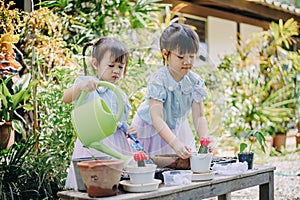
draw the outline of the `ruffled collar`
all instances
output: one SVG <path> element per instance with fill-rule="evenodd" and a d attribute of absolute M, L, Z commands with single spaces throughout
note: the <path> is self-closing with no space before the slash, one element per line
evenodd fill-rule
<path fill-rule="evenodd" d="M 168 90 L 172 92 L 173 91 L 179 89 L 184 93 L 187 94 L 192 93 L 197 82 L 196 78 L 192 78 L 194 77 L 190 74 L 192 73 L 191 71 L 186 74 L 181 81 L 177 82 L 174 79 L 171 75 L 169 70 L 167 66 L 165 66 L 165 70 L 167 78 L 167 86 Z"/>
<path fill-rule="evenodd" d="M 98 94 L 105 93 L 106 92 L 108 88 L 106 87 L 101 86 L 96 89 L 96 90 Z"/>
<path fill-rule="evenodd" d="M 96 91 L 98 94 L 105 93 L 106 92 L 108 88 L 103 86 L 99 86 L 96 90 Z M 96 77 L 94 75 L 94 79 L 98 81 L 101 81 Z"/>

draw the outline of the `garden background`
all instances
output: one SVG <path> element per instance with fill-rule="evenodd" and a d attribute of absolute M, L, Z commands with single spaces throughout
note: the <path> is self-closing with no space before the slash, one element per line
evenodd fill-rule
<path fill-rule="evenodd" d="M 186 5 L 180 4 L 175 7 L 156 0 L 141 1 L 55 0 L 44 1 L 34 6 L 34 11 L 27 13 L 14 8 L 12 3 L 8 4 L 0 0 L 1 6 L 0 16 L 1 22 L 1 53 L 7 53 L 12 47 L 16 55 L 16 59 L 22 66 L 20 82 L 10 91 L 4 86 L 15 81 L 10 79 L 1 79 L 0 90 L 0 122 L 14 120 L 15 139 L 16 143 L 8 149 L 1 149 L 0 184 L 0 199 L 57 199 L 56 192 L 63 189 L 76 136 L 70 120 L 70 113 L 73 107 L 62 102 L 63 91 L 72 83 L 77 76 L 84 74 L 81 55 L 83 43 L 105 36 L 114 36 L 125 42 L 129 48 L 131 56 L 126 75 L 118 84 L 128 95 L 132 106 L 131 119 L 144 97 L 147 77 L 163 64 L 158 47 L 158 39 L 163 29 L 173 22 L 184 23 L 184 18 L 174 15 Z M 235 152 L 247 129 L 257 129 L 271 138 L 279 133 L 285 134 L 292 128 L 300 130 L 299 124 L 300 62 L 300 51 L 288 51 L 293 44 L 293 36 L 298 35 L 298 23 L 292 19 L 285 21 L 271 22 L 269 30 L 254 34 L 246 40 L 237 42 L 237 51 L 222 58 L 220 66 L 215 66 L 209 61 L 200 63 L 194 69 L 205 81 L 209 92 L 205 102 L 206 114 L 209 124 L 210 133 L 214 141 L 216 153 L 229 150 Z M 275 150 L 270 147 L 268 152 L 270 156 L 286 153 L 284 149 Z M 87 74 L 94 74 L 90 68 Z"/>

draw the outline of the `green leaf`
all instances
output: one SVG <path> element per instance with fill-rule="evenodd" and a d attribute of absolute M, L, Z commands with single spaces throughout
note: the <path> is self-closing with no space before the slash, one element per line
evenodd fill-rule
<path fill-rule="evenodd" d="M 26 132 L 22 122 L 18 120 L 12 120 L 12 125 L 13 129 L 20 133 L 25 140 L 26 137 Z"/>
<path fill-rule="evenodd" d="M 240 146 L 240 153 L 243 153 L 246 148 L 247 148 L 247 144 L 245 143 L 241 143 Z"/>
<path fill-rule="evenodd" d="M 23 91 L 27 89 L 28 89 L 29 84 L 31 79 L 31 75 L 32 74 L 28 73 L 26 74 L 25 74 L 18 79 L 17 80 L 12 86 L 12 88 L 14 92 L 14 94 L 19 93 L 17 92 Z"/>

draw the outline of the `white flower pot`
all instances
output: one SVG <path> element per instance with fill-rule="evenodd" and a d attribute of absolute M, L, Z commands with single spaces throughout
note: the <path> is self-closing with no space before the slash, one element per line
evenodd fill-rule
<path fill-rule="evenodd" d="M 213 154 L 211 153 L 204 154 L 198 153 L 192 153 L 191 157 L 190 158 L 190 162 L 191 170 L 194 172 L 200 173 L 207 172 L 210 170 L 211 163 Z"/>
<path fill-rule="evenodd" d="M 289 7 L 288 5 L 288 10 L 293 11 L 295 10 L 295 6 L 291 5 Z"/>
<path fill-rule="evenodd" d="M 266 0 L 266 3 L 271 4 L 273 3 L 273 0 Z"/>
<path fill-rule="evenodd" d="M 124 170 L 128 172 L 130 179 L 130 183 L 135 184 L 139 184 L 152 183 L 154 180 L 155 171 L 157 167 L 157 165 L 153 164 L 146 164 L 146 166 L 145 167 L 141 167 L 130 165 L 126 166 Z"/>
<path fill-rule="evenodd" d="M 286 4 L 281 4 L 281 7 L 284 9 L 288 9 L 288 6 L 290 5 Z"/>
<path fill-rule="evenodd" d="M 281 2 L 279 1 L 275 1 L 273 2 L 275 6 L 280 6 L 281 4 Z"/>

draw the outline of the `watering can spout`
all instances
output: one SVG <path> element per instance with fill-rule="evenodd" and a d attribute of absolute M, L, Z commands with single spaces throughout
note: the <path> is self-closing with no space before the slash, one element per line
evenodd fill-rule
<path fill-rule="evenodd" d="M 109 108 L 104 100 L 97 98 L 82 105 L 81 104 L 83 100 L 86 96 L 88 92 L 82 92 L 78 100 L 76 105 L 71 114 L 72 119 L 72 123 L 74 127 L 78 137 L 84 146 L 98 150 L 114 157 L 125 161 L 126 164 L 130 157 L 123 155 L 99 141 L 115 133 L 117 128 L 118 122 L 121 118 L 123 114 L 124 105 L 123 98 L 118 88 L 114 85 L 108 82 L 100 81 L 98 86 L 103 86 L 108 88 L 112 90 L 116 95 L 118 99 L 118 110 L 116 115 L 113 114 Z"/>
<path fill-rule="evenodd" d="M 90 148 L 93 148 L 97 150 L 107 154 L 113 157 L 124 161 L 124 162 L 126 166 L 128 162 L 129 163 L 132 159 L 132 156 L 127 156 L 120 153 L 116 151 L 110 147 L 104 144 L 103 142 L 99 141 L 98 142 L 94 142 L 89 145 Z"/>

